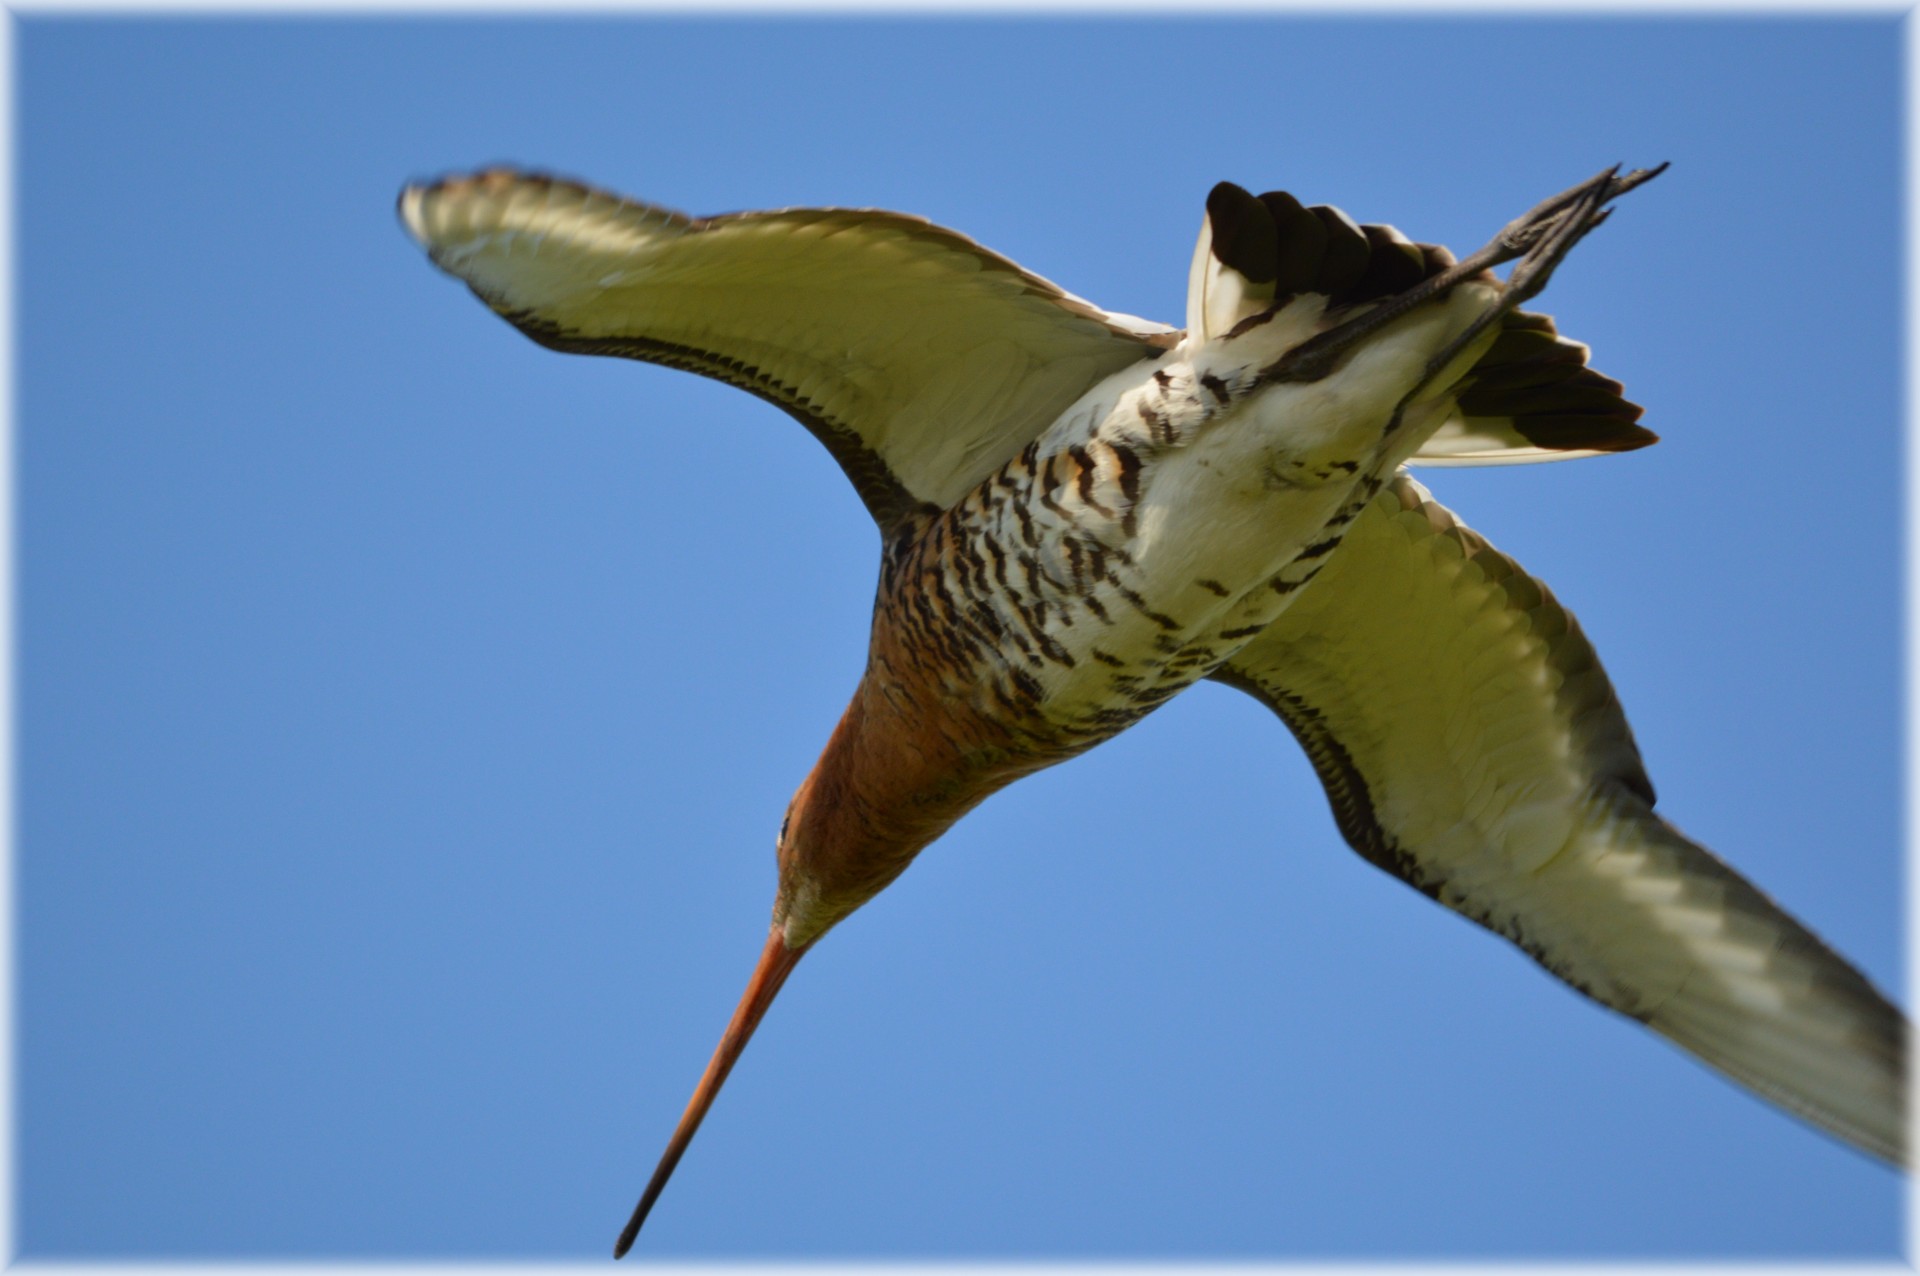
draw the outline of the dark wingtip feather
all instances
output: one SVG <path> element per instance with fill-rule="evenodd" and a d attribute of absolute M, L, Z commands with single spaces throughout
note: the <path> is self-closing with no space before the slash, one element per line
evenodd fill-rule
<path fill-rule="evenodd" d="M 1264 203 L 1239 186 L 1223 181 L 1215 186 L 1208 196 L 1206 208 L 1212 234 L 1212 253 L 1219 262 L 1252 282 L 1265 283 L 1275 279 L 1277 260 L 1277 238 L 1273 219 Z"/>
<path fill-rule="evenodd" d="M 1570 414 L 1515 417 L 1514 424 L 1516 432 L 1536 446 L 1559 451 L 1593 451 L 1613 453 L 1637 450 L 1660 441 L 1658 435 L 1634 423 L 1607 414 Z"/>
<path fill-rule="evenodd" d="M 1389 225 L 1356 223 L 1341 210 L 1329 205 L 1303 206 L 1297 198 L 1284 191 L 1268 191 L 1256 197 L 1237 184 L 1222 181 L 1215 186 L 1206 200 L 1214 256 L 1220 263 L 1256 283 L 1272 282 L 1279 297 L 1311 292 L 1328 295 L 1330 306 L 1337 308 L 1383 300 L 1408 289 L 1454 265 L 1456 258 L 1444 247 L 1412 242 Z"/>
<path fill-rule="evenodd" d="M 1358 280 L 1333 295 L 1332 304 L 1337 306 L 1354 304 L 1393 296 L 1419 283 L 1426 275 L 1426 258 L 1420 247 L 1407 240 L 1391 227 L 1377 224 L 1365 224 L 1360 228 L 1367 242 L 1369 254 L 1367 267 Z"/>
<path fill-rule="evenodd" d="M 1277 294 L 1296 294 L 1311 289 L 1327 250 L 1328 231 L 1322 220 L 1286 191 L 1264 192 L 1259 198 L 1273 219 L 1276 229 L 1278 255 L 1276 269 L 1275 288 Z"/>
<path fill-rule="evenodd" d="M 1516 310 L 1503 317 L 1500 335 L 1470 373 L 1470 380 L 1458 401 L 1461 412 L 1471 417 L 1509 418 L 1516 434 L 1535 446 L 1551 450 L 1623 452 L 1657 443 L 1658 436 L 1637 424 L 1643 407 L 1622 397 L 1622 384 L 1586 366 L 1586 346 L 1560 338 L 1550 317 Z"/>
<path fill-rule="evenodd" d="M 1354 223 L 1343 211 L 1329 205 L 1315 205 L 1309 209 L 1322 223 L 1327 235 L 1325 251 L 1311 286 L 1313 291 L 1334 295 L 1353 286 L 1367 271 L 1370 255 L 1368 240 L 1358 224 Z"/>

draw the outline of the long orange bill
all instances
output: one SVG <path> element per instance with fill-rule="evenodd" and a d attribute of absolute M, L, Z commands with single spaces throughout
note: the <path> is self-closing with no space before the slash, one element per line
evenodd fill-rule
<path fill-rule="evenodd" d="M 781 987 L 810 944 L 789 950 L 778 926 L 771 933 L 738 1006 L 679 1123 L 631 1217 L 617 1240 L 612 1256 L 617 1259 L 626 1254 L 733 1067 Z"/>

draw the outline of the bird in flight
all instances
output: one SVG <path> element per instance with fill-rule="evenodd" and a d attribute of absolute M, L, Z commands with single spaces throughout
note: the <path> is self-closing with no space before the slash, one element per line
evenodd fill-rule
<path fill-rule="evenodd" d="M 1652 444 L 1635 407 L 1547 317 L 1521 309 L 1619 197 L 1662 171 L 1611 169 L 1535 206 L 1466 259 L 1324 206 L 1222 183 L 1210 193 L 1190 272 L 1185 330 L 1103 310 L 962 236 L 916 217 L 874 210 L 790 209 L 696 218 L 554 178 L 497 169 L 405 189 L 399 215 L 432 260 L 533 341 L 563 352 L 620 356 L 706 374 L 771 401 L 799 420 L 835 457 L 879 526 L 882 551 L 868 662 L 851 702 L 779 825 L 772 929 L 732 1019 L 614 1252 L 625 1254 L 758 1023 L 801 957 L 965 813 L 1001 787 L 1107 740 L 1202 678 L 1240 688 L 1272 709 L 1310 757 L 1344 838 L 1367 860 L 1510 941 L 1576 990 L 1662 1034 L 1738 1083 L 1874 1156 L 1905 1165 L 1905 1019 L 1862 975 L 1730 868 L 1664 820 L 1616 695 L 1577 623 L 1550 592 L 1407 477 L 1405 465 L 1507 464 L 1593 456 Z"/>

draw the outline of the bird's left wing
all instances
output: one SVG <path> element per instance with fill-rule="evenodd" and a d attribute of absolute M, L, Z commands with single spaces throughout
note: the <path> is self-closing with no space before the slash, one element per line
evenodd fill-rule
<path fill-rule="evenodd" d="M 1129 364 L 1161 354 L 1179 335 L 1159 324 L 1107 313 L 966 238 L 916 217 L 874 210 L 792 209 L 697 218 L 552 178 L 495 170 L 406 189 L 400 197 L 400 217 L 438 266 L 467 283 L 494 311 L 538 342 L 563 351 L 623 356 L 699 372 L 765 397 L 797 418 L 829 448 L 883 528 L 917 505 L 948 506 L 1004 463 L 1090 387 Z"/>
<path fill-rule="evenodd" d="M 1577 990 L 1653 1028 L 1756 1092 L 1875 1155 L 1905 1163 L 1905 1020 L 1855 969 L 1724 864 L 1653 813 L 1653 790 L 1613 690 L 1575 620 L 1535 581 L 1403 476 L 1380 493 L 1294 604 L 1215 675 L 1274 708 L 1304 746 L 1328 793 L 1341 834 L 1365 858 L 1511 941 Z"/>

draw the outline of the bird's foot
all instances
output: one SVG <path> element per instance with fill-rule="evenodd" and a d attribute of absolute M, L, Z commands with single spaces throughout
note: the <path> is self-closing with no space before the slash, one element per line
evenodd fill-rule
<path fill-rule="evenodd" d="M 1543 203 L 1508 225 L 1491 243 L 1449 271 L 1464 270 L 1470 273 L 1519 258 L 1507 280 L 1507 292 L 1491 316 L 1501 315 L 1541 292 L 1554 269 L 1580 239 L 1610 216 L 1609 202 L 1661 174 L 1669 165 L 1664 163 L 1650 169 L 1635 170 L 1621 177 L 1617 165 Z"/>

